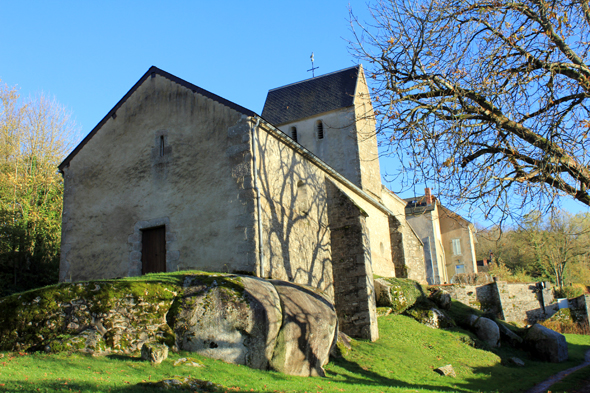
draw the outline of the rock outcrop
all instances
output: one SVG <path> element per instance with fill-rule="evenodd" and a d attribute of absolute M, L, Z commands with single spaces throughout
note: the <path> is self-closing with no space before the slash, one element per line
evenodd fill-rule
<path fill-rule="evenodd" d="M 169 349 L 165 344 L 153 343 L 147 343 L 142 345 L 141 350 L 141 358 L 144 360 L 149 361 L 154 364 L 159 364 L 167 358 Z"/>
<path fill-rule="evenodd" d="M 14 351 L 19 350 L 44 350 L 50 352 L 58 352 L 66 350 L 91 353 L 112 352 L 131 352 L 139 350 L 144 343 L 151 341 L 165 342 L 171 346 L 175 343 L 170 335 L 170 329 L 166 324 L 166 315 L 178 293 L 179 287 L 168 283 L 121 281 L 99 281 L 70 284 L 62 284 L 14 295 L 0 299 L 0 350 Z"/>
<path fill-rule="evenodd" d="M 540 360 L 554 362 L 562 362 L 568 360 L 568 350 L 565 336 L 546 327 L 539 324 L 535 324 L 530 328 L 529 328 L 524 338 L 525 345 L 531 352 L 534 355 Z"/>
<path fill-rule="evenodd" d="M 420 299 L 426 297 L 422 288 L 417 282 L 408 279 L 394 278 L 380 278 L 374 280 L 375 292 L 377 307 L 386 307 L 391 308 L 394 314 L 399 314 L 410 308 Z"/>
<path fill-rule="evenodd" d="M 522 338 L 505 326 L 499 323 L 498 325 L 500 332 L 501 340 L 509 345 L 514 348 L 518 348 L 522 346 L 523 340 Z"/>
<path fill-rule="evenodd" d="M 437 289 L 430 294 L 429 298 L 435 305 L 441 309 L 446 310 L 450 310 L 452 304 L 452 300 L 451 296 L 448 292 L 441 289 Z"/>
<path fill-rule="evenodd" d="M 494 321 L 484 317 L 479 317 L 475 315 L 470 315 L 467 320 L 468 323 L 474 330 L 479 339 L 483 341 L 493 348 L 500 346 L 500 330 L 498 326 Z"/>
<path fill-rule="evenodd" d="M 183 296 L 178 307 L 178 313 L 175 319 L 174 328 L 179 349 L 196 352 L 204 356 L 218 359 L 259 369 L 267 369 L 272 356 L 282 317 L 279 297 L 273 285 L 269 281 L 247 276 L 195 275 L 185 277 Z"/>
<path fill-rule="evenodd" d="M 323 375 L 323 366 L 327 363 L 330 350 L 337 337 L 337 319 L 333 304 L 317 290 L 296 284 L 274 280 L 270 281 L 242 275 L 197 273 L 181 273 L 166 282 L 119 280 L 56 285 L 0 299 L 0 350 L 43 350 L 48 352 L 77 351 L 92 353 L 132 352 L 157 347 L 194 351 L 206 356 L 261 369 L 271 368 L 292 375 Z"/>
<path fill-rule="evenodd" d="M 405 311 L 405 314 L 412 317 L 417 321 L 423 324 L 432 328 L 439 329 L 451 328 L 456 326 L 455 322 L 443 312 L 435 307 L 425 308 L 415 306 L 411 309 Z"/>
<path fill-rule="evenodd" d="M 334 306 L 319 293 L 310 288 L 304 288 L 295 284 L 283 281 L 271 280 L 278 292 L 283 313 L 282 323 L 271 363 L 273 369 L 290 375 L 309 376 L 325 376 L 323 366 L 329 361 L 329 354 L 333 343 L 337 338 L 337 319 Z"/>

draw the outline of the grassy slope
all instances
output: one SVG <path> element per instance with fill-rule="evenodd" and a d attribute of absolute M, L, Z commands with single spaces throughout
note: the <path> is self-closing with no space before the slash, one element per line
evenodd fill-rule
<path fill-rule="evenodd" d="M 588 366 L 564 378 L 561 382 L 557 383 L 551 387 L 551 391 L 555 393 L 559 393 L 563 392 L 572 393 L 582 389 L 583 388 L 588 388 L 588 383 L 590 383 L 590 366 Z M 587 346 L 589 340 L 587 335 L 566 335 L 569 344 L 581 347 Z"/>
<path fill-rule="evenodd" d="M 146 390 L 134 385 L 144 380 L 154 381 L 175 376 L 190 376 L 213 381 L 228 387 L 227 391 L 263 391 L 384 392 L 412 392 L 451 391 L 466 392 L 493 391 L 510 392 L 525 389 L 559 371 L 576 365 L 582 361 L 584 351 L 590 347 L 590 336 L 566 336 L 570 345 L 570 361 L 559 364 L 533 362 L 523 353 L 511 350 L 501 350 L 498 354 L 473 348 L 463 343 L 466 333 L 436 330 L 424 326 L 405 316 L 380 317 L 380 341 L 373 343 L 359 340 L 345 359 L 337 359 L 326 366 L 328 378 L 302 378 L 255 370 L 201 357 L 188 353 L 173 354 L 161 365 L 154 367 L 135 356 L 114 355 L 102 357 L 73 354 L 46 355 L 42 354 L 24 355 L 4 353 L 4 358 L 0 359 L 0 391 L 70 391 L 95 392 L 100 391 L 141 392 Z M 189 356 L 201 360 L 206 367 L 173 366 L 173 360 Z M 520 356 L 528 364 L 523 368 L 500 365 L 501 357 Z M 432 369 L 451 363 L 457 372 L 457 378 L 439 376 Z"/>

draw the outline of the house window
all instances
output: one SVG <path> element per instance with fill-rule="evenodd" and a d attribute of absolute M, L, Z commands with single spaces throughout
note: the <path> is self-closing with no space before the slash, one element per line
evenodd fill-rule
<path fill-rule="evenodd" d="M 296 143 L 297 141 L 297 131 L 296 127 L 291 127 L 290 133 L 292 138 Z"/>
<path fill-rule="evenodd" d="M 465 268 L 463 264 L 461 265 L 457 265 L 455 266 L 455 270 L 456 274 L 460 274 L 465 273 Z"/>
<path fill-rule="evenodd" d="M 318 120 L 316 123 L 316 132 L 318 140 L 324 138 L 324 131 L 323 124 L 321 120 Z"/>
<path fill-rule="evenodd" d="M 452 239 L 452 243 L 453 255 L 461 255 L 461 248 L 460 239 L 458 238 L 456 239 Z"/>

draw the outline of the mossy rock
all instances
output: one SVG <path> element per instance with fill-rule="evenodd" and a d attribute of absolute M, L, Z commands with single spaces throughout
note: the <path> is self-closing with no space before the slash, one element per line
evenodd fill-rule
<path fill-rule="evenodd" d="M 412 280 L 400 278 L 381 278 L 374 280 L 375 288 L 377 307 L 387 307 L 391 308 L 394 314 L 399 314 L 412 307 L 420 299 L 426 298 L 424 288 L 418 283 Z"/>
<path fill-rule="evenodd" d="M 340 358 L 348 356 L 348 355 L 352 349 L 352 347 L 354 340 L 343 332 L 338 331 L 337 339 L 335 344 L 330 352 L 330 356 L 336 358 Z"/>
<path fill-rule="evenodd" d="M 164 390 L 168 390 L 198 392 L 221 392 L 229 390 L 220 385 L 212 383 L 213 382 L 190 377 L 183 378 L 179 379 L 168 379 L 156 382 L 142 382 L 137 385 L 143 388 L 150 391 L 153 389 Z"/>
<path fill-rule="evenodd" d="M 176 350 L 177 346 L 176 345 L 176 335 L 168 324 L 162 324 L 156 332 L 156 341 L 161 344 L 164 344 L 170 348 Z"/>
<path fill-rule="evenodd" d="M 98 354 L 103 353 L 108 349 L 105 341 L 101 334 L 96 329 L 90 328 L 74 336 L 68 335 L 63 335 L 49 342 L 43 349 L 47 352 L 55 353 L 64 352 L 83 352 L 91 354 Z"/>
<path fill-rule="evenodd" d="M 110 280 L 60 284 L 13 295 L 0 299 L 0 350 L 39 350 L 49 346 L 52 351 L 72 350 L 81 347 L 88 349 L 83 339 L 64 341 L 63 336 L 76 336 L 90 328 L 95 328 L 104 337 L 107 348 L 116 341 L 118 346 L 117 350 L 137 349 L 135 341 L 142 335 L 153 333 L 150 327 L 162 325 L 172 302 L 182 288 L 169 282 Z M 127 323 L 123 329 L 115 326 L 119 323 L 122 315 Z M 125 334 L 116 332 L 116 330 L 125 330 Z M 96 349 L 101 350 L 100 345 Z"/>
<path fill-rule="evenodd" d="M 419 298 L 413 307 L 405 311 L 404 314 L 413 318 L 417 321 L 425 325 L 433 328 L 442 329 L 452 328 L 456 327 L 456 323 L 454 321 L 447 313 L 442 310 L 438 309 L 436 305 L 431 301 L 424 298 Z"/>
<path fill-rule="evenodd" d="M 394 310 L 390 307 L 377 307 L 376 311 L 377 313 L 377 317 L 386 316 L 392 313 L 393 311 Z"/>

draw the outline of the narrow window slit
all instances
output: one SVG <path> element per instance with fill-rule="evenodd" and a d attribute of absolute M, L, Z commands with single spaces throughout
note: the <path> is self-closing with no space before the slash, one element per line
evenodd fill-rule
<path fill-rule="evenodd" d="M 324 133 L 323 124 L 321 120 L 317 122 L 317 135 L 318 139 L 324 139 Z"/>

